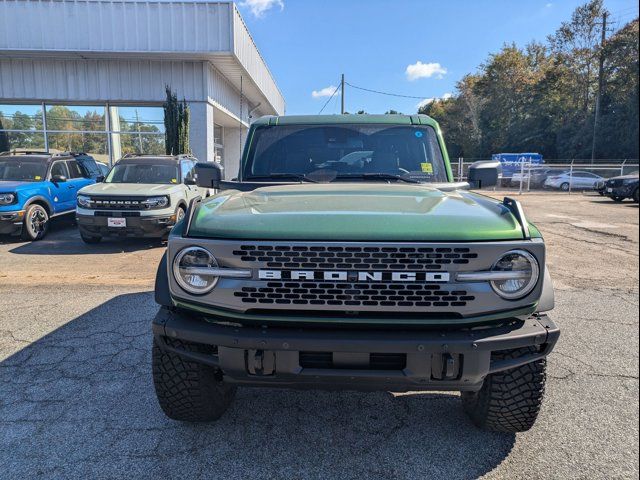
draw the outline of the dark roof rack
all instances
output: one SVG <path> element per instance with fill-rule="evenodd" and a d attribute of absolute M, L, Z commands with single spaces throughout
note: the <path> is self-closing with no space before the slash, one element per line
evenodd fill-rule
<path fill-rule="evenodd" d="M 191 154 L 179 154 L 175 155 L 163 154 L 158 154 L 138 153 L 127 153 L 120 158 L 149 157 L 158 158 L 166 157 L 167 158 L 196 158 Z"/>
<path fill-rule="evenodd" d="M 83 152 L 54 152 L 30 150 L 19 150 L 15 149 L 15 150 L 0 152 L 0 155 L 4 156 L 13 155 L 11 156 L 22 155 L 34 155 L 49 156 L 53 158 L 67 157 L 83 155 L 87 155 Z"/>

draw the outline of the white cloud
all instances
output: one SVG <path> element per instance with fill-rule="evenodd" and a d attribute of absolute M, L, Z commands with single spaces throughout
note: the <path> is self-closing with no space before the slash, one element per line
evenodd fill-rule
<path fill-rule="evenodd" d="M 438 63 L 423 63 L 418 60 L 415 64 L 411 64 L 407 66 L 405 73 L 409 81 L 413 81 L 422 78 L 429 78 L 435 75 L 440 80 L 447 73 L 447 69 L 443 67 Z"/>
<path fill-rule="evenodd" d="M 440 97 L 436 98 L 427 98 L 421 101 L 417 104 L 416 103 L 416 108 L 419 109 L 437 100 L 445 100 L 449 99 L 453 97 L 453 94 L 449 92 L 445 93 Z"/>
<path fill-rule="evenodd" d="M 274 7 L 280 7 L 281 11 L 284 7 L 283 0 L 244 0 L 239 3 L 240 7 L 245 7 L 249 8 L 251 12 L 254 16 L 259 18 L 263 16 L 267 11 Z"/>
<path fill-rule="evenodd" d="M 330 97 L 336 90 L 337 86 L 331 85 L 326 87 L 319 90 L 315 90 L 311 92 L 311 96 L 314 98 Z M 340 94 L 339 90 L 336 94 L 336 95 L 340 95 Z"/>

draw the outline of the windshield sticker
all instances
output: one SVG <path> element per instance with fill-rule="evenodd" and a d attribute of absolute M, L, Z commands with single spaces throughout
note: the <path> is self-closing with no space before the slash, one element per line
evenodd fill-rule
<path fill-rule="evenodd" d="M 414 133 L 417 138 L 421 138 L 423 136 L 423 132 L 419 131 L 415 131 L 415 133 Z"/>
<path fill-rule="evenodd" d="M 172 178 L 171 181 L 172 184 L 176 184 L 177 183 L 177 179 L 176 178 Z"/>
<path fill-rule="evenodd" d="M 38 175 L 37 174 L 34 178 L 34 180 L 41 180 L 42 177 Z"/>
<path fill-rule="evenodd" d="M 427 173 L 432 174 L 433 172 L 433 165 L 430 163 L 421 163 L 421 170 L 423 173 Z"/>

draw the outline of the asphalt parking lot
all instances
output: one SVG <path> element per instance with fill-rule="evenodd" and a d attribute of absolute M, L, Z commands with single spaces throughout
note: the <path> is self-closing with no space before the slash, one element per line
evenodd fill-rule
<path fill-rule="evenodd" d="M 552 316 L 562 327 L 561 341 L 550 358 L 546 401 L 535 428 L 519 435 L 487 433 L 475 429 L 462 413 L 457 394 L 340 393 L 250 389 L 240 390 L 233 406 L 218 423 L 207 425 L 180 424 L 164 417 L 156 402 L 150 374 L 150 321 L 156 310 L 152 294 L 156 265 L 163 252 L 162 244 L 146 241 L 112 241 L 93 246 L 84 245 L 71 221 L 58 220 L 46 240 L 31 244 L 0 238 L 0 478 L 210 477 L 261 478 L 461 478 L 638 478 L 638 205 L 626 202 L 620 205 L 594 195 L 568 194 L 523 194 L 524 210 L 543 232 L 547 243 L 549 266 L 555 281 L 557 306 Z"/>

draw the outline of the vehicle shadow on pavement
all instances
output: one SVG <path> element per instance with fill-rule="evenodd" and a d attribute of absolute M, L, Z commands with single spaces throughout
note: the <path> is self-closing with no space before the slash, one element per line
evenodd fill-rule
<path fill-rule="evenodd" d="M 33 242 L 25 242 L 18 237 L 10 237 L 6 236 L 0 237 L 0 244 L 7 243 L 17 243 L 16 247 L 11 249 L 10 253 L 26 255 L 70 255 L 93 254 L 114 254 L 163 247 L 167 244 L 159 239 L 149 238 L 104 238 L 100 243 L 93 245 L 86 244 L 82 241 L 78 229 L 72 221 L 66 219 L 54 225 L 44 239 Z"/>
<path fill-rule="evenodd" d="M 462 412 L 458 395 L 428 393 L 399 395 L 383 393 L 295 391 L 251 388 L 240 389 L 232 408 L 214 424 L 186 424 L 168 420 L 158 407 L 152 385 L 150 367 L 150 321 L 157 309 L 151 291 L 117 296 L 32 343 L 0 362 L 0 461 L 4 472 L 17 478 L 48 477 L 128 477 L 145 478 L 168 477 L 195 478 L 209 477 L 260 478 L 357 478 L 373 476 L 380 478 L 431 478 L 474 479 L 496 468 L 509 454 L 516 440 L 513 434 L 488 433 L 474 428 Z M 20 329 L 10 332 L 10 338 L 0 331 L 0 346 L 21 340 Z"/>

